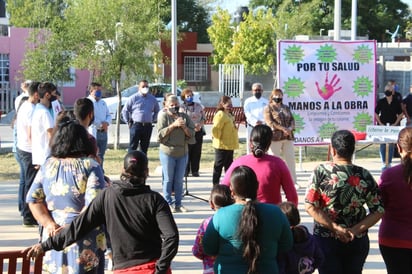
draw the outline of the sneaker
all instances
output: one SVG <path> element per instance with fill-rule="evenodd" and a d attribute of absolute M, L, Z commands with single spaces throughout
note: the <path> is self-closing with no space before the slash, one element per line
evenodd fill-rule
<path fill-rule="evenodd" d="M 189 212 L 189 210 L 183 206 L 176 206 L 175 208 L 175 212 L 178 213 L 182 213 Z"/>
<path fill-rule="evenodd" d="M 300 185 L 299 184 L 295 184 L 295 189 L 298 190 L 300 189 Z"/>
<path fill-rule="evenodd" d="M 177 212 L 175 208 L 176 207 L 171 206 L 173 205 L 168 205 L 170 206 L 170 209 L 172 213 L 176 213 Z"/>
<path fill-rule="evenodd" d="M 192 176 L 195 177 L 199 177 L 199 172 L 192 172 Z"/>
<path fill-rule="evenodd" d="M 34 219 L 30 218 L 23 218 L 23 226 L 26 227 L 34 227 L 38 225 L 37 223 Z"/>

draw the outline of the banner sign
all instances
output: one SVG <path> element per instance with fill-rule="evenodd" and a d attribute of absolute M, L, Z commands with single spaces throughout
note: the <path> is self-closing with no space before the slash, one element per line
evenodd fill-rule
<path fill-rule="evenodd" d="M 278 86 L 284 93 L 284 104 L 289 106 L 294 116 L 296 124 L 295 135 L 295 144 L 300 145 L 323 144 L 325 139 L 330 139 L 333 132 L 339 129 L 346 129 L 359 132 L 366 132 L 366 125 L 373 125 L 374 119 L 376 76 L 376 41 L 298 41 L 280 40 L 278 44 L 277 66 L 278 78 Z"/>

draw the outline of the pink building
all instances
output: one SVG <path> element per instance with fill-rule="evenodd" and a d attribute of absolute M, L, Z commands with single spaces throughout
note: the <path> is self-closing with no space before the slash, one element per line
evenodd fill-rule
<path fill-rule="evenodd" d="M 21 28 L 9 27 L 7 31 L 4 28 L 2 32 L 3 36 L 0 35 L 0 109 L 4 112 L 10 111 L 12 107 L 10 105 L 19 91 L 20 83 L 24 81 L 22 73 L 24 69 L 21 65 L 26 51 L 26 41 L 30 34 L 30 29 L 26 28 Z M 59 83 L 59 89 L 62 94 L 62 100 L 65 105 L 72 105 L 77 98 L 85 96 L 87 92 L 87 87 L 90 80 L 90 72 L 86 70 L 78 70 L 72 69 L 73 81 L 67 82 L 60 85 Z"/>

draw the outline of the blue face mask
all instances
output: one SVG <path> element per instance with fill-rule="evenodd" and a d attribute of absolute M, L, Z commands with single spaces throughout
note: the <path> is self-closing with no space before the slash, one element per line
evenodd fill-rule
<path fill-rule="evenodd" d="M 187 103 L 192 103 L 193 101 L 193 97 L 188 97 L 185 99 Z"/>
<path fill-rule="evenodd" d="M 102 97 L 102 93 L 101 90 L 97 90 L 95 93 L 95 97 L 101 98 Z"/>

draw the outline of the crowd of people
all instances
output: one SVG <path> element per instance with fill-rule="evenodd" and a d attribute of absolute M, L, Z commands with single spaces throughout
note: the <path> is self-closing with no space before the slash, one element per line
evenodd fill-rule
<path fill-rule="evenodd" d="M 18 202 L 24 225 L 29 226 L 39 225 L 40 242 L 26 249 L 28 257 L 44 256 L 43 273 L 104 273 L 105 252 L 110 251 L 115 273 L 171 273 L 171 263 L 178 251 L 179 233 L 173 214 L 190 211 L 182 205 L 184 176 L 199 176 L 205 117 L 202 104 L 193 101 L 193 90 L 184 89 L 180 99 L 174 94 L 165 95 L 163 109 L 149 91 L 148 82 L 143 80 L 138 83 L 138 92 L 131 97 L 122 109 L 122 117 L 130 128 L 130 143 L 120 174 L 120 180 L 111 181 L 104 173 L 103 163 L 107 142 L 107 131 L 112 119 L 102 98 L 102 86 L 98 83 L 91 83 L 88 97 L 76 99 L 73 111 L 64 110 L 63 105 L 51 104 L 56 101 L 57 87 L 50 82 L 25 81 L 22 85 L 25 94 L 16 100 L 16 119 L 14 123 L 16 140 L 15 157 L 21 167 Z M 338 274 L 361 273 L 369 251 L 368 229 L 382 219 L 379 229 L 379 245 L 388 273 L 412 273 L 411 257 L 412 239 L 408 212 L 412 187 L 412 126 L 401 129 L 396 147 L 401 157 L 401 164 L 394 167 L 387 165 L 377 183 L 369 171 L 353 163 L 352 159 L 355 148 L 355 137 L 350 130 L 336 130 L 331 137 L 331 162 L 320 164 L 314 170 L 306 190 L 304 202 L 298 200 L 293 141 L 295 122 L 291 111 L 283 101 L 283 91 L 276 88 L 271 92 L 269 101 L 262 97 L 263 85 L 255 82 L 252 86 L 252 96 L 244 103 L 247 129 L 247 153 L 234 160 L 234 151 L 239 148 L 238 130 L 232 112 L 232 99 L 222 95 L 217 105 L 210 134 L 215 154 L 211 183 L 210 207 L 216 212 L 201 223 L 197 234 L 193 236 L 193 255 L 203 261 L 203 273 L 279 273 L 283 274 L 312 273 L 317 269 L 319 274 Z M 396 125 L 408 110 L 408 97 L 401 102 L 395 92 L 395 82 L 386 87 L 385 97 L 378 102 L 375 112 L 378 123 Z M 162 195 L 152 190 L 145 182 L 149 174 L 147 153 L 154 124 L 156 124 L 160 163 L 162 167 Z M 299 202 L 303 203 L 306 211 L 314 220 L 313 232 L 300 223 Z"/>

